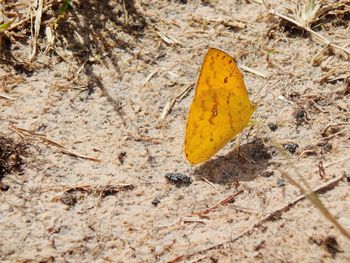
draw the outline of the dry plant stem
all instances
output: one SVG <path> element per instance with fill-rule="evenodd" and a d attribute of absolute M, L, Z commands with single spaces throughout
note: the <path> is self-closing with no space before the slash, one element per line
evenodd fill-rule
<path fill-rule="evenodd" d="M 277 13 L 272 9 L 268 12 L 271 14 L 275 15 L 288 21 L 303 29 L 319 38 L 321 40 L 326 44 L 343 51 L 349 55 L 350 55 L 350 50 L 332 43 L 332 42 L 323 36 L 318 33 L 314 31 L 310 28 L 302 24 L 291 18 L 284 15 Z"/>
<path fill-rule="evenodd" d="M 131 133 L 128 133 L 129 138 L 133 139 L 134 141 L 141 142 L 149 142 L 155 144 L 161 144 L 164 140 L 160 138 L 154 138 L 142 135 L 138 135 L 136 136 Z"/>
<path fill-rule="evenodd" d="M 350 160 L 350 156 L 348 156 L 342 159 L 340 159 L 336 161 L 329 163 L 325 165 L 324 164 L 324 168 L 326 168 L 330 166 L 344 161 L 349 160 Z"/>
<path fill-rule="evenodd" d="M 335 142 L 334 144 L 337 145 L 344 141 L 349 140 L 350 140 L 350 132 L 348 133 L 342 138 Z"/>
<path fill-rule="evenodd" d="M 0 94 L 0 98 L 1 98 L 12 101 L 14 100 L 11 96 L 1 93 Z"/>
<path fill-rule="evenodd" d="M 325 134 L 326 132 L 329 128 L 334 127 L 341 125 L 349 125 L 350 123 L 348 122 L 341 122 L 337 123 L 333 123 L 329 124 L 325 127 L 321 133 L 321 134 Z"/>
<path fill-rule="evenodd" d="M 203 177 L 200 178 L 205 181 L 208 185 L 214 189 L 216 189 L 215 185 L 207 179 Z"/>
<path fill-rule="evenodd" d="M 316 152 L 317 151 L 313 150 L 309 149 L 311 150 L 306 150 L 301 153 L 297 158 L 297 160 L 300 160 L 304 155 L 309 154 L 315 154 Z"/>
<path fill-rule="evenodd" d="M 92 161 L 101 162 L 101 159 L 100 159 L 86 155 L 81 154 L 71 150 L 67 149 L 61 149 L 62 153 L 68 154 L 70 155 L 84 159 L 90 160 Z"/>
<path fill-rule="evenodd" d="M 246 71 L 261 77 L 263 78 L 267 78 L 269 76 L 266 74 L 256 70 L 244 65 L 239 65 L 239 69 L 240 68 Z"/>
<path fill-rule="evenodd" d="M 277 81 L 273 84 L 268 86 L 268 84 L 272 76 L 270 76 L 266 81 L 264 85 L 257 94 L 255 94 L 253 98 L 253 102 L 255 102 L 255 104 L 259 106 L 259 105 L 263 100 L 266 96 L 268 94 L 272 94 L 274 96 L 272 92 L 269 92 L 281 81 L 279 80 Z"/>
<path fill-rule="evenodd" d="M 135 187 L 131 184 L 120 184 L 114 185 L 109 184 L 105 185 L 94 185 L 96 186 L 90 185 L 72 186 L 64 190 L 64 192 L 68 192 L 78 190 L 78 191 L 81 190 L 88 192 L 93 192 L 97 194 L 101 195 L 101 193 L 110 187 L 117 191 L 123 191 L 132 189 Z"/>
<path fill-rule="evenodd" d="M 177 101 L 181 101 L 185 96 L 191 89 L 193 86 L 193 84 L 191 84 L 187 86 L 174 98 L 173 98 L 168 102 L 163 111 L 160 118 L 161 122 L 162 122 L 169 113 L 174 105 Z"/>
<path fill-rule="evenodd" d="M 167 34 L 163 32 L 159 30 L 161 29 L 157 29 L 156 33 L 165 43 L 170 45 L 173 44 L 181 44 L 181 42 L 168 34 Z"/>
<path fill-rule="evenodd" d="M 282 174 L 288 179 L 289 182 L 298 187 L 304 194 L 321 212 L 343 235 L 349 239 L 350 239 L 350 234 L 348 230 L 343 227 L 329 211 L 323 204 L 317 196 L 315 192 L 312 192 L 306 193 L 306 190 L 297 182 L 285 173 Z M 339 177 L 341 178 L 340 179 L 344 177 L 343 175 Z"/>
<path fill-rule="evenodd" d="M 128 12 L 126 7 L 125 0 L 122 1 L 123 6 L 124 18 L 124 25 L 127 26 L 128 26 L 129 22 L 128 16 Z"/>
<path fill-rule="evenodd" d="M 321 141 L 325 141 L 337 136 L 338 135 L 346 132 L 350 129 L 344 129 L 327 137 L 321 138 Z"/>
<path fill-rule="evenodd" d="M 134 187 L 134 185 L 132 184 L 125 184 L 119 183 L 115 184 L 109 183 L 105 185 L 77 185 L 71 186 L 63 185 L 48 187 L 44 189 L 42 189 L 42 192 L 47 192 L 51 191 L 56 192 L 67 192 L 82 189 L 80 190 L 89 191 L 93 190 L 95 191 L 99 191 L 105 189 L 109 187 L 120 188 L 121 190 L 126 189 L 130 189 Z"/>
<path fill-rule="evenodd" d="M 145 12 L 142 7 L 139 1 L 140 0 L 134 0 L 134 4 L 135 6 L 139 13 L 140 12 L 144 17 L 146 15 Z"/>
<path fill-rule="evenodd" d="M 27 17 L 18 22 L 14 24 L 10 24 L 12 25 L 7 29 L 7 31 L 11 31 L 17 28 L 23 24 L 28 22 L 28 21 L 32 19 L 30 18 L 32 17 L 28 16 Z M 43 13 L 49 9 L 50 8 L 57 2 L 55 1 L 51 1 L 53 2 L 45 3 L 45 7 L 43 9 L 42 13 Z"/>
<path fill-rule="evenodd" d="M 33 38 L 32 53 L 30 56 L 30 61 L 33 61 L 37 51 L 37 42 L 39 34 L 41 22 L 42 15 L 43 9 L 43 0 L 38 0 L 36 10 L 34 26 L 34 36 L 32 35 Z"/>
<path fill-rule="evenodd" d="M 345 177 L 341 175 L 327 182 L 316 188 L 312 191 L 301 195 L 290 202 L 286 205 L 279 208 L 270 213 L 264 217 L 248 229 L 245 230 L 238 235 L 229 240 L 220 243 L 206 248 L 188 255 L 182 255 L 177 257 L 173 260 L 168 262 L 176 262 L 180 260 L 184 260 L 199 254 L 221 247 L 226 244 L 236 241 L 243 237 L 251 234 L 259 227 L 264 223 L 269 221 L 279 215 L 288 211 L 293 207 L 299 202 L 306 198 L 311 194 L 314 194 L 318 192 L 323 192 L 331 188 L 335 187 L 337 183 Z"/>
<path fill-rule="evenodd" d="M 189 218 L 184 218 L 183 221 L 185 223 L 199 223 L 206 224 L 206 223 L 203 219 Z"/>
<path fill-rule="evenodd" d="M 160 70 L 157 68 L 153 70 L 146 78 L 143 83 L 143 85 L 146 85 L 150 80 L 150 79 Z"/>
<path fill-rule="evenodd" d="M 97 158 L 78 153 L 74 151 L 67 148 L 61 144 L 51 139 L 46 137 L 46 135 L 41 134 L 37 134 L 31 131 L 21 128 L 16 127 L 12 125 L 11 124 L 10 129 L 11 129 L 18 133 L 21 137 L 25 137 L 26 136 L 25 132 L 28 135 L 33 136 L 42 140 L 43 141 L 49 142 L 51 144 L 59 148 L 61 148 L 61 152 L 67 154 L 84 159 L 100 162 L 101 160 Z"/>
<path fill-rule="evenodd" d="M 300 179 L 306 187 L 306 189 L 302 186 L 285 172 L 281 171 L 286 178 L 287 178 L 289 182 L 298 188 L 309 200 L 338 230 L 346 237 L 350 240 L 350 232 L 342 226 L 323 204 L 320 200 L 315 193 L 316 192 L 311 191 L 311 188 L 307 182 L 303 177 L 297 168 L 292 164 L 290 159 L 284 149 L 277 145 L 275 145 L 280 154 L 284 157 L 290 167 L 292 167 L 295 172 Z M 323 166 L 324 169 L 327 166 Z M 309 193 L 306 192 L 310 191 Z M 340 160 L 343 161 L 345 160 Z"/>
<path fill-rule="evenodd" d="M 84 68 L 86 63 L 90 60 L 88 59 L 86 59 L 78 69 L 76 73 L 75 74 L 74 78 L 69 82 L 72 83 L 73 83 L 78 79 L 79 75 Z"/>
<path fill-rule="evenodd" d="M 207 209 L 197 212 L 196 212 L 191 215 L 195 215 L 202 216 L 209 213 L 210 212 L 214 210 L 221 205 L 225 205 L 233 201 L 234 201 L 235 197 L 240 194 L 243 193 L 243 190 L 239 190 L 239 191 L 232 195 L 228 197 L 211 207 Z"/>

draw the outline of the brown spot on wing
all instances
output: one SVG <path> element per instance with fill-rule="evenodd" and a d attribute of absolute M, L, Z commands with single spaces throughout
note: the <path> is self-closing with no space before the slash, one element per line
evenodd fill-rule
<path fill-rule="evenodd" d="M 218 110 L 217 105 L 218 107 L 217 93 L 215 93 L 214 92 L 213 97 L 214 104 L 211 110 L 211 114 L 212 113 L 209 119 L 210 124 L 214 125 L 214 121 L 213 121 L 216 116 L 218 115 Z"/>
<path fill-rule="evenodd" d="M 208 85 L 210 87 L 211 86 L 210 81 L 210 77 L 206 77 L 205 80 L 206 85 Z"/>

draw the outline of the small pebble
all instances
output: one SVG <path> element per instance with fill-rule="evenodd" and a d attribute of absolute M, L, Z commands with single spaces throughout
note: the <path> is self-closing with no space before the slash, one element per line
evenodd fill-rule
<path fill-rule="evenodd" d="M 348 183 L 349 181 L 350 183 L 350 174 L 346 174 L 345 176 Z"/>
<path fill-rule="evenodd" d="M 9 190 L 9 185 L 5 184 L 0 181 L 0 191 L 1 191 L 5 192 Z"/>
<path fill-rule="evenodd" d="M 305 121 L 306 115 L 305 111 L 303 110 L 298 110 L 297 115 L 296 113 L 296 118 L 298 122 L 302 122 Z"/>
<path fill-rule="evenodd" d="M 269 177 L 273 176 L 274 175 L 274 171 L 264 171 L 261 176 L 264 177 L 268 178 Z"/>
<path fill-rule="evenodd" d="M 330 142 L 324 141 L 322 142 L 317 143 L 317 146 L 321 147 L 322 151 L 325 152 L 330 152 L 332 149 L 332 144 L 328 143 Z"/>
<path fill-rule="evenodd" d="M 271 122 L 268 123 L 268 128 L 272 131 L 276 131 L 278 127 L 277 126 L 277 125 Z"/>
<path fill-rule="evenodd" d="M 328 236 L 323 240 L 323 244 L 326 249 L 331 255 L 333 259 L 335 258 L 336 254 L 340 252 L 344 252 L 340 247 L 337 241 L 335 236 Z"/>
<path fill-rule="evenodd" d="M 155 197 L 152 201 L 153 202 L 151 202 L 153 206 L 154 204 L 155 208 L 160 202 L 160 201 L 159 197 Z"/>
<path fill-rule="evenodd" d="M 277 180 L 277 186 L 280 187 L 285 186 L 285 181 L 283 179 L 279 178 Z"/>
<path fill-rule="evenodd" d="M 165 173 L 165 178 L 170 182 L 178 186 L 183 185 L 188 185 L 192 183 L 192 178 L 184 174 L 180 173 L 167 173 L 166 175 Z"/>
<path fill-rule="evenodd" d="M 68 206 L 68 207 L 72 207 L 76 205 L 78 201 L 78 199 L 74 194 L 67 192 L 65 192 L 59 199 L 61 202 L 62 203 Z"/>
<path fill-rule="evenodd" d="M 297 151 L 296 150 L 299 146 L 298 144 L 294 143 L 288 143 L 290 144 L 285 144 L 283 145 L 286 150 L 292 154 L 293 154 Z"/>
<path fill-rule="evenodd" d="M 127 154 L 126 152 L 120 152 L 117 157 L 118 157 L 118 159 L 120 163 L 120 164 L 124 164 L 125 159 Z"/>

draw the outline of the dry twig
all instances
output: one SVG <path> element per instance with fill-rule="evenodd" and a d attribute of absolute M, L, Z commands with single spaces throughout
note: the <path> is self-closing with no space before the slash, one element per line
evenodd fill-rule
<path fill-rule="evenodd" d="M 32 46 L 32 52 L 29 59 L 30 59 L 31 62 L 34 58 L 36 54 L 37 50 L 37 43 L 40 30 L 42 14 L 43 12 L 43 0 L 38 0 L 36 8 L 35 20 L 34 25 L 34 35 L 32 34 L 33 41 Z"/>
<path fill-rule="evenodd" d="M 177 101 L 181 101 L 191 89 L 193 86 L 193 84 L 189 84 L 191 85 L 188 85 L 177 95 L 168 102 L 164 108 L 160 118 L 161 123 L 163 121 L 164 121 L 165 118 L 169 113 L 174 105 Z"/>
<path fill-rule="evenodd" d="M 276 218 L 276 216 L 280 216 L 283 213 L 287 212 L 299 202 L 305 199 L 309 194 L 314 193 L 323 192 L 332 188 L 335 187 L 338 182 L 345 177 L 341 175 L 327 182 L 316 188 L 311 192 L 306 193 L 301 195 L 286 205 L 279 208 L 270 213 L 256 223 L 251 227 L 245 230 L 238 235 L 229 240 L 224 241 L 217 244 L 195 252 L 188 255 L 182 255 L 177 257 L 169 262 L 176 262 L 182 260 L 188 259 L 194 256 L 208 251 L 222 247 L 226 244 L 234 242 L 245 236 L 249 236 L 256 230 L 265 223 Z"/>
<path fill-rule="evenodd" d="M 10 96 L 6 94 L 2 93 L 0 93 L 0 98 L 3 98 L 7 100 L 13 101 L 15 99 Z"/>
<path fill-rule="evenodd" d="M 101 160 L 97 158 L 82 154 L 79 153 L 75 151 L 71 150 L 67 148 L 63 145 L 61 143 L 57 142 L 52 139 L 48 138 L 46 135 L 42 134 L 38 134 L 34 132 L 21 128 L 16 127 L 12 125 L 11 124 L 10 129 L 11 129 L 18 133 L 21 137 L 29 136 L 33 136 L 51 144 L 61 149 L 61 152 L 67 154 L 77 157 L 81 158 L 98 162 L 102 161 Z"/>
<path fill-rule="evenodd" d="M 350 50 L 347 49 L 338 45 L 331 43 L 333 42 L 327 39 L 327 38 L 316 32 L 311 29 L 310 27 L 306 26 L 299 22 L 289 17 L 279 13 L 272 9 L 270 9 L 269 13 L 277 16 L 291 23 L 292 23 L 308 32 L 314 35 L 321 40 L 327 45 L 331 46 L 340 50 L 341 50 L 349 55 L 350 55 Z"/>
<path fill-rule="evenodd" d="M 234 201 L 235 197 L 244 192 L 242 191 L 244 190 L 239 190 L 239 191 L 232 195 L 231 195 L 218 203 L 211 207 L 207 209 L 197 212 L 192 213 L 192 215 L 195 215 L 202 216 L 209 213 L 217 208 L 221 205 L 223 206 L 228 204 L 229 203 Z"/>

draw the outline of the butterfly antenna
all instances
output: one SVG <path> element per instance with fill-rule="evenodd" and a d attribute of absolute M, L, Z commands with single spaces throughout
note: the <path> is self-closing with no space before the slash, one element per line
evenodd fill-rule
<path fill-rule="evenodd" d="M 262 92 L 267 85 L 271 78 L 271 75 L 267 80 L 263 86 L 258 92 L 258 93 L 254 95 L 253 101 L 255 102 L 256 101 L 261 97 L 260 93 L 262 93 Z"/>
<path fill-rule="evenodd" d="M 267 85 L 267 84 L 271 78 L 272 77 L 270 77 L 265 84 L 262 90 L 256 97 L 256 102 L 255 102 L 258 106 L 265 97 L 280 81 L 280 80 L 277 81 L 272 85 L 265 89 L 264 89 Z"/>

